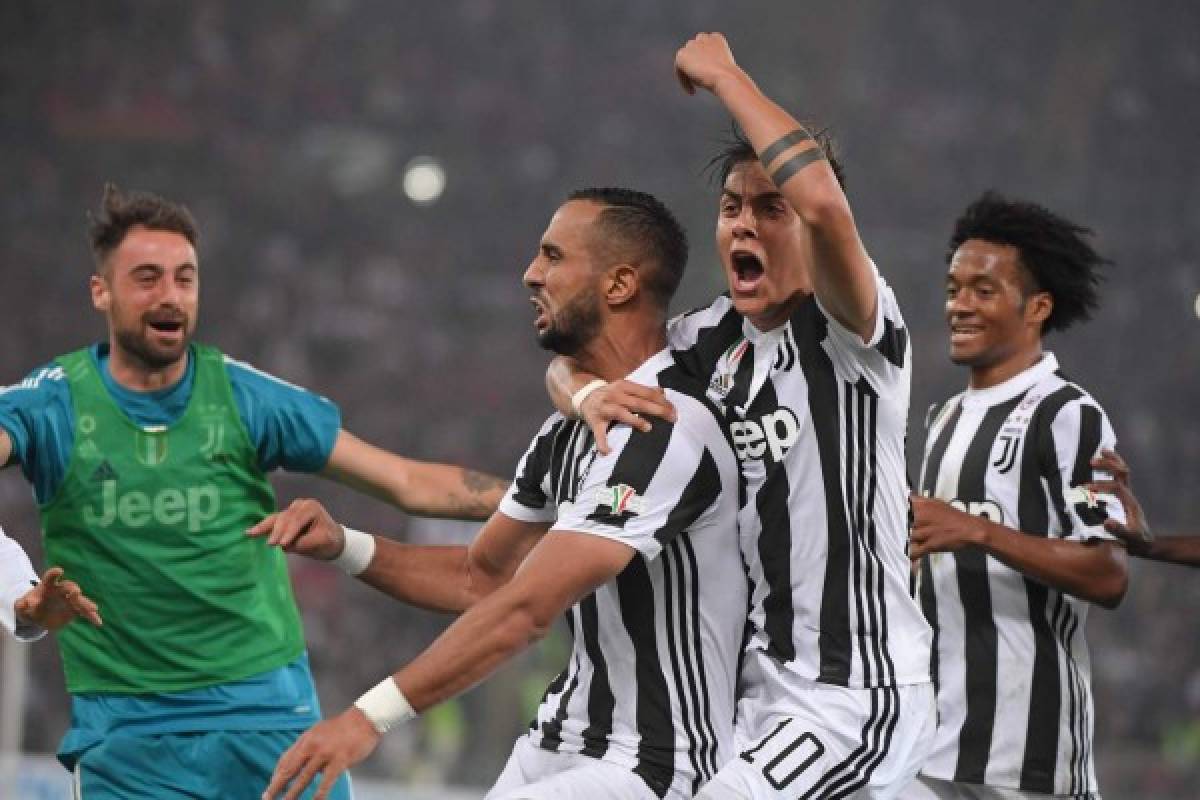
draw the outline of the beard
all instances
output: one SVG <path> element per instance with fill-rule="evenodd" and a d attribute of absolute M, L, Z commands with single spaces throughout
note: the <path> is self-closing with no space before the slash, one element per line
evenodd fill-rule
<path fill-rule="evenodd" d="M 148 337 L 138 332 L 127 330 L 117 330 L 114 335 L 121 348 L 151 369 L 163 369 L 172 365 L 179 361 L 187 351 L 191 338 L 190 334 L 183 337 L 178 345 L 165 347 L 159 346 L 151 342 Z"/>
<path fill-rule="evenodd" d="M 580 293 L 561 309 L 546 328 L 538 333 L 538 343 L 545 349 L 561 355 L 574 356 L 593 339 L 600 327 L 601 316 L 598 296 L 594 292 L 586 291 Z"/>
<path fill-rule="evenodd" d="M 178 344 L 164 346 L 154 342 L 151 337 L 150 320 L 156 318 L 154 314 L 140 318 L 135 326 L 115 328 L 114 337 L 121 349 L 150 369 L 158 370 L 167 368 L 178 362 L 186 354 L 192 338 L 193 328 L 190 320 L 183 314 L 166 314 L 172 319 L 181 322 L 183 334 Z"/>

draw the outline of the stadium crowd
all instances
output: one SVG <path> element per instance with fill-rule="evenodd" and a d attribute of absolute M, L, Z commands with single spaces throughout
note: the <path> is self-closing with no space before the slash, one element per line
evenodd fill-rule
<path fill-rule="evenodd" d="M 5 320 L 0 385 L 101 330 L 81 309 L 89 269 L 83 218 L 107 179 L 183 199 L 201 222 L 205 306 L 199 336 L 249 363 L 328 395 L 342 407 L 346 428 L 408 455 L 476 466 L 506 476 L 548 407 L 521 274 L 546 210 L 577 184 L 632 183 L 658 193 L 679 209 L 697 246 L 682 298 L 697 303 L 720 284 L 707 249 L 713 194 L 700 172 L 723 124 L 713 115 L 704 129 L 669 79 L 669 57 L 685 32 L 713 27 L 718 4 L 508 4 L 486 0 L 409 7 L 363 0 L 246 4 L 217 0 L 188 4 L 6 4 L 1 10 L 1 176 L 10 189 L 0 200 L 0 314 Z M 1147 13 L 1122 3 L 963 7 L 944 0 L 909 10 L 878 1 L 821 10 L 822 35 L 803 31 L 811 12 L 771 7 L 779 19 L 720 20 L 734 42 L 745 41 L 760 82 L 834 127 L 843 147 L 860 228 L 903 304 L 916 348 L 911 430 L 919 430 L 926 405 L 962 381 L 940 349 L 942 246 L 955 210 L 987 186 L 1038 198 L 1093 226 L 1113 260 L 1096 320 L 1051 346 L 1081 373 L 1111 418 L 1157 534 L 1196 530 L 1200 454 L 1200 325 L 1191 306 L 1200 291 L 1199 153 L 1197 12 L 1182 4 Z M 1118 611 L 1094 613 L 1090 627 L 1101 783 L 1109 797 L 1184 798 L 1200 783 L 1200 645 L 1189 610 L 1200 603 L 1200 587 L 1180 568 L 1134 562 L 1128 595 Z M 365 768 L 370 775 L 482 785 L 492 778 L 567 649 L 565 634 L 476 691 L 389 740 Z M 422 650 L 444 625 L 444 618 L 402 607 L 320 564 L 295 559 L 292 569 L 322 703 L 339 710 L 384 673 Z M 280 499 L 314 493 L 350 524 L 416 541 L 462 541 L 471 525 L 415 520 L 301 477 L 278 480 Z M 55 647 L 35 646 L 25 746 L 50 752 L 68 721 Z M 408 159 L 428 152 L 445 163 L 450 183 L 439 203 L 421 208 L 405 198 L 399 178 Z M 19 475 L 0 480 L 5 527 L 38 559 L 36 519 Z"/>

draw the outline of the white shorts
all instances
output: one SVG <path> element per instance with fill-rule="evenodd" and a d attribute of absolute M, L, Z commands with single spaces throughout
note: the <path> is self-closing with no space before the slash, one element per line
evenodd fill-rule
<path fill-rule="evenodd" d="M 737 749 L 741 756 L 728 762 L 696 796 L 696 800 L 817 800 L 828 798 L 865 798 L 884 800 L 898 797 L 901 790 L 913 780 L 932 747 L 936 722 L 935 699 L 932 684 L 926 683 L 883 689 L 850 689 L 811 682 L 798 687 L 793 680 L 786 703 L 742 705 L 737 728 Z"/>
<path fill-rule="evenodd" d="M 639 776 L 626 767 L 588 756 L 548 751 L 535 746 L 526 735 L 518 739 L 503 772 L 483 800 L 660 800 Z M 686 796 L 671 789 L 665 797 L 671 800 L 687 800 Z"/>
<path fill-rule="evenodd" d="M 1060 797 L 1064 800 L 1079 796 L 1046 794 L 1001 787 L 993 787 L 977 784 L 959 783 L 919 775 L 899 796 L 899 800 L 1056 800 Z"/>

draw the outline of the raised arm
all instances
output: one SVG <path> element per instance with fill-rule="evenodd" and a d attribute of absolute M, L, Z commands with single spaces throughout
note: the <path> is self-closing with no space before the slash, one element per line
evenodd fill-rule
<path fill-rule="evenodd" d="M 456 466 L 419 461 L 399 456 L 367 443 L 342 429 L 338 434 L 326 465 L 321 474 L 414 514 L 423 516 L 480 520 L 487 519 L 496 508 L 507 487 L 507 482 L 491 475 Z"/>
<path fill-rule="evenodd" d="M 623 543 L 582 533 L 557 531 L 547 534 L 534 549 L 511 581 L 463 614 L 420 656 L 368 693 L 347 711 L 308 730 L 281 758 L 263 798 L 273 798 L 290 786 L 287 798 L 298 796 L 319 771 L 323 774 L 318 796 L 344 771 L 371 753 L 388 727 L 468 689 L 486 678 L 505 662 L 545 635 L 555 619 L 574 603 L 619 573 L 634 556 L 634 549 Z"/>
<path fill-rule="evenodd" d="M 768 175 L 811 232 L 814 258 L 812 278 L 814 291 L 824 308 L 848 329 L 868 340 L 874 331 L 877 300 L 873 267 L 858 235 L 849 204 L 835 174 L 811 134 L 794 117 L 766 96 L 737 64 L 723 34 L 702 32 L 680 49 L 675 62 L 678 77 L 689 95 L 698 87 L 713 93 L 732 115 L 754 147 Z"/>
<path fill-rule="evenodd" d="M 338 563 L 364 582 L 402 602 L 432 611 L 460 613 L 508 582 L 549 525 L 518 521 L 496 511 L 470 545 L 434 546 L 408 544 L 347 529 L 335 521 L 317 500 L 299 498 L 283 511 L 268 516 L 248 531 L 249 535 L 266 539 L 267 543 L 295 554 Z"/>

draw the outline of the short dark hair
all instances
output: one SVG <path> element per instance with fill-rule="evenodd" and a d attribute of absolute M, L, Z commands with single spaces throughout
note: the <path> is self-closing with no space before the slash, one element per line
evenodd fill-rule
<path fill-rule="evenodd" d="M 120 245 L 132 227 L 139 225 L 152 230 L 175 232 L 183 236 L 195 247 L 198 240 L 197 226 L 191 213 L 186 207 L 151 193 L 137 191 L 123 192 L 112 183 L 105 183 L 99 210 L 88 214 L 88 231 L 91 248 L 97 267 L 101 266 L 112 252 Z"/>
<path fill-rule="evenodd" d="M 602 244 L 609 246 L 616 245 L 636 251 L 639 257 L 653 263 L 654 267 L 643 276 L 644 285 L 665 312 L 681 281 L 688 261 L 688 243 L 685 231 L 671 211 L 661 201 L 649 194 L 625 188 L 603 187 L 590 187 L 573 191 L 567 201 L 584 200 L 607 206 L 599 214 L 596 221 L 605 240 Z"/>
<path fill-rule="evenodd" d="M 1089 319 L 1099 304 L 1100 269 L 1111 262 L 1099 255 L 1086 238 L 1094 235 L 1092 230 L 1064 218 L 1035 203 L 1009 199 L 990 189 L 970 205 L 955 223 L 946 258 L 948 264 L 957 249 L 970 238 L 1014 247 L 1032 285 L 1032 291 L 1046 291 L 1053 297 L 1053 310 L 1043 325 L 1043 333 L 1066 329 L 1076 322 Z"/>
<path fill-rule="evenodd" d="M 727 138 L 720 143 L 720 149 L 706 165 L 705 170 L 715 181 L 719 189 L 723 188 L 729 175 L 738 164 L 758 160 L 758 153 L 738 125 L 732 124 Z M 839 159 L 837 145 L 828 128 L 824 127 L 818 128 L 808 125 L 802 125 L 821 149 L 843 191 L 846 186 L 844 167 Z"/>

